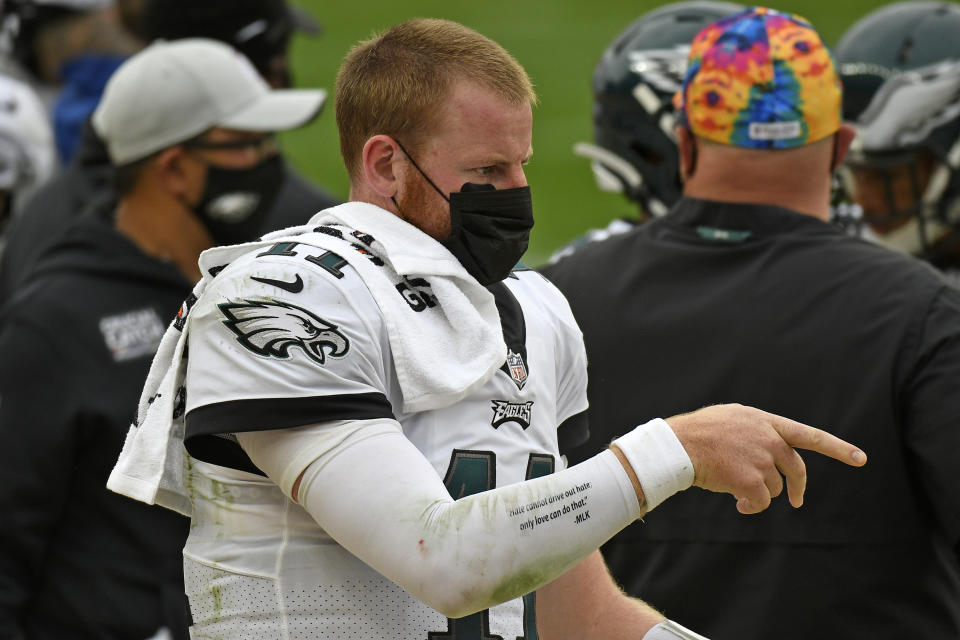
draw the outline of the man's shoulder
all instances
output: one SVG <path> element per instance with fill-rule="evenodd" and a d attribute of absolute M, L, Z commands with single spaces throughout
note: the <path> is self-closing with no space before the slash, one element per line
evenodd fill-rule
<path fill-rule="evenodd" d="M 864 274 L 869 273 L 872 277 L 893 282 L 899 281 L 910 282 L 925 289 L 945 287 L 951 281 L 945 274 L 921 259 L 898 252 L 865 239 L 841 234 L 832 237 L 832 242 L 824 245 L 824 253 L 828 252 L 839 268 L 856 269 L 858 273 Z"/>
<path fill-rule="evenodd" d="M 503 281 L 507 288 L 516 299 L 523 310 L 525 324 L 539 332 L 550 332 L 564 340 L 572 333 L 579 334 L 579 328 L 574 318 L 567 298 L 549 279 L 539 272 L 528 268 L 516 270 Z"/>
<path fill-rule="evenodd" d="M 214 266 L 215 275 L 206 287 L 191 317 L 222 320 L 224 315 L 243 313 L 249 319 L 257 309 L 264 317 L 302 317 L 305 323 L 313 322 L 320 326 L 325 323 L 352 328 L 363 335 L 382 336 L 386 330 L 382 312 L 359 274 L 339 254 L 311 245 L 278 243 L 249 250 L 222 267 Z M 195 320 L 194 330 L 199 326 Z"/>
<path fill-rule="evenodd" d="M 570 255 L 593 243 L 626 233 L 640 225 L 644 222 L 637 218 L 617 218 L 610 222 L 606 227 L 591 229 L 562 246 L 552 254 L 549 260 L 550 265 Z"/>
<path fill-rule="evenodd" d="M 303 294 L 314 297 L 328 295 L 370 297 L 368 289 L 356 271 L 339 253 L 306 243 L 278 241 L 272 245 L 262 244 L 237 255 L 225 264 L 212 266 L 207 269 L 214 277 L 210 284 L 210 290 L 249 292 L 262 289 L 262 285 L 273 286 L 277 292 L 295 295 Z"/>
<path fill-rule="evenodd" d="M 649 255 L 639 247 L 651 243 L 659 243 L 656 237 L 663 222 L 663 218 L 632 226 L 585 243 L 574 250 L 552 259 L 548 264 L 538 267 L 538 271 L 565 293 L 569 293 L 569 287 L 585 286 L 581 283 L 600 283 L 606 273 L 617 272 L 635 265 Z"/>
<path fill-rule="evenodd" d="M 94 209 L 89 210 L 63 226 L 39 256 L 28 274 L 11 291 L 5 291 L 4 305 L 13 308 L 27 306 L 77 307 L 91 315 L 103 308 L 111 308 L 134 299 L 157 299 L 166 304 L 166 297 L 181 298 L 189 292 L 189 283 L 172 262 L 147 255 Z"/>
<path fill-rule="evenodd" d="M 513 270 L 509 276 L 502 281 L 524 306 L 536 305 L 549 311 L 566 299 L 552 282 L 547 279 L 543 274 L 536 270 L 523 266 Z"/>

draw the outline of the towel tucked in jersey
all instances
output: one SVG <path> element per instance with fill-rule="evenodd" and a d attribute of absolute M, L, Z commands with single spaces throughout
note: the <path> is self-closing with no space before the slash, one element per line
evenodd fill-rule
<path fill-rule="evenodd" d="M 352 202 L 319 212 L 304 226 L 277 231 L 256 242 L 207 250 L 199 257 L 203 277 L 165 333 L 142 392 L 136 422 L 130 428 L 121 454 L 106 485 L 112 490 L 150 504 L 157 503 L 189 516 L 192 508 L 183 482 L 184 468 L 190 461 L 183 444 L 184 428 L 182 388 L 185 370 L 183 353 L 190 327 L 189 310 L 214 278 L 233 260 L 251 251 L 263 251 L 281 242 L 297 243 L 335 252 L 356 270 L 383 313 L 406 412 L 430 410 L 455 403 L 486 382 L 507 358 L 494 296 L 478 283 L 445 247 L 415 227 L 371 204 Z M 397 284 L 413 278 L 428 279 L 435 304 L 425 313 L 410 314 L 409 303 L 398 292 Z"/>

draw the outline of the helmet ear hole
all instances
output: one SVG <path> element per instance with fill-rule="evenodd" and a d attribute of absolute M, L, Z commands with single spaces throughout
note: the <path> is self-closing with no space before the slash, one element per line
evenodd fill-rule
<path fill-rule="evenodd" d="M 672 99 L 683 83 L 690 43 L 700 30 L 716 20 L 745 9 L 743 5 L 705 0 L 670 3 L 642 15 L 617 36 L 604 52 L 593 74 L 594 106 L 594 141 L 596 146 L 609 152 L 630 165 L 641 178 L 642 188 L 625 189 L 624 194 L 639 205 L 644 212 L 660 216 L 680 197 L 679 164 L 673 128 L 676 121 Z M 622 167 L 615 172 L 623 176 Z"/>
<path fill-rule="evenodd" d="M 642 147 L 635 144 L 632 145 L 635 152 L 648 164 L 654 166 L 662 164 L 666 158 L 651 147 Z"/>

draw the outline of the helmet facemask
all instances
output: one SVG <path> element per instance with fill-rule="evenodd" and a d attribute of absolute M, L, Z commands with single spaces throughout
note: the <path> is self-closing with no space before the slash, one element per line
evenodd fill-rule
<path fill-rule="evenodd" d="M 960 42 L 955 37 L 960 27 L 960 7 L 951 3 L 899 2 L 877 9 L 855 23 L 842 36 L 835 49 L 844 86 L 844 118 L 856 126 L 857 133 L 841 170 L 843 190 L 863 207 L 863 234 L 889 247 L 934 262 L 960 258 L 960 80 Z"/>
<path fill-rule="evenodd" d="M 690 43 L 699 30 L 716 20 L 741 10 L 742 6 L 730 3 L 702 1 L 673 3 L 644 14 L 625 29 L 606 49 L 593 74 L 594 109 L 594 143 L 577 143 L 574 152 L 589 159 L 600 190 L 620 192 L 639 205 L 641 218 L 664 215 L 683 192 L 679 176 L 679 160 L 674 129 L 676 118 L 672 97 L 681 88 L 686 69 Z"/>
<path fill-rule="evenodd" d="M 895 249 L 928 258 L 940 241 L 960 223 L 955 211 L 960 193 L 960 62 L 946 61 L 916 70 L 895 74 L 885 81 L 856 121 L 857 133 L 845 162 L 845 168 L 853 187 L 851 195 L 864 207 L 864 220 L 874 229 L 878 241 Z M 900 230 L 907 226 L 912 229 L 913 238 Z M 881 190 L 884 206 L 877 207 Z"/>

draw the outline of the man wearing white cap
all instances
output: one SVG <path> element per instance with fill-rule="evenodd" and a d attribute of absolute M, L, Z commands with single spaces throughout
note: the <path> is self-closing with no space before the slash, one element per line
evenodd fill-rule
<path fill-rule="evenodd" d="M 323 91 L 272 91 L 244 57 L 220 42 L 196 39 L 154 44 L 125 62 L 109 82 L 93 122 L 116 168 L 117 198 L 98 202 L 70 226 L 41 260 L 30 285 L 19 292 L 0 319 L 0 510 L 0 628 L 22 638 L 187 638 L 181 553 L 189 522 L 167 510 L 151 508 L 107 491 L 103 486 L 122 443 L 137 398 L 164 327 L 200 275 L 196 265 L 200 252 L 218 242 L 247 240 L 260 231 L 256 220 L 269 208 L 282 174 L 271 133 L 305 124 L 317 114 L 325 97 Z"/>
<path fill-rule="evenodd" d="M 191 38 L 206 38 L 224 42 L 244 54 L 273 89 L 292 88 L 287 54 L 294 33 L 315 34 L 319 28 L 317 22 L 284 0 L 125 0 L 119 0 L 115 8 L 125 16 L 124 21 L 146 43 L 162 40 L 170 41 Z M 74 99 L 83 99 L 82 107 L 63 108 L 79 126 L 82 118 L 82 132 L 77 131 L 77 147 L 65 169 L 26 202 L 24 212 L 8 229 L 6 254 L 0 257 L 0 305 L 31 278 L 38 259 L 57 238 L 48 229 L 62 227 L 86 209 L 91 202 L 112 189 L 112 166 L 104 144 L 90 122 L 90 116 L 101 98 L 108 77 L 95 76 L 97 82 L 74 93 Z M 340 197 L 303 176 L 292 163 L 284 163 L 284 179 L 269 215 L 264 220 L 259 233 L 304 223 L 315 212 L 340 203 Z M 2 6 L 11 10 L 21 8 L 20 16 L 37 0 L 19 0 L 12 5 L 8 2 Z M 109 69 L 110 74 L 123 62 L 121 57 Z M 143 47 L 141 43 L 123 55 L 129 55 Z M 56 128 L 59 143 L 61 133 L 65 128 Z"/>
<path fill-rule="evenodd" d="M 245 57 L 226 45 L 211 40 L 189 39 L 153 45 L 123 66 L 107 85 L 103 101 L 93 115 L 93 126 L 106 144 L 112 163 L 116 168 L 116 188 L 121 199 L 117 211 L 117 225 L 143 247 L 159 241 L 151 227 L 157 224 L 169 226 L 173 217 L 184 222 L 164 251 L 192 281 L 200 278 L 195 261 L 201 250 L 216 244 L 231 244 L 255 239 L 283 180 L 282 158 L 276 153 L 272 132 L 304 125 L 318 114 L 326 95 L 324 90 L 271 90 Z M 161 217 L 154 214 L 159 207 L 170 213 Z"/>

